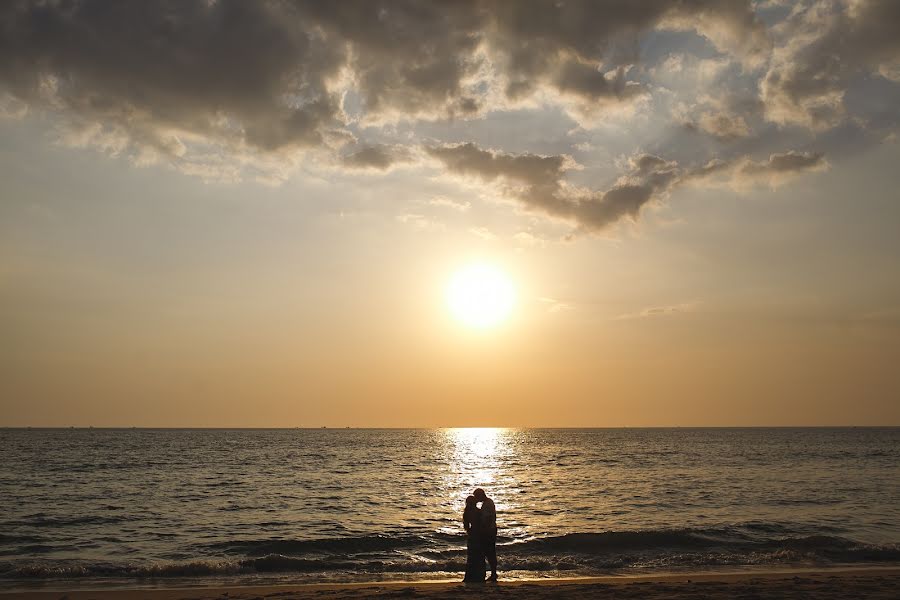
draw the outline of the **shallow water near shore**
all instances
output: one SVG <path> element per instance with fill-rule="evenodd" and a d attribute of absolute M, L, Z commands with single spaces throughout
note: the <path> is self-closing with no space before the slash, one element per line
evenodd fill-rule
<path fill-rule="evenodd" d="M 480 485 L 495 499 L 499 514 L 501 571 L 512 577 L 568 576 L 747 567 L 900 564 L 900 428 L 759 429 L 700 429 L 190 430 L 106 429 L 0 430 L 0 589 L 72 580 L 120 585 L 138 583 L 332 581 L 453 577 L 465 567 L 465 541 L 459 521 L 465 495 Z"/>

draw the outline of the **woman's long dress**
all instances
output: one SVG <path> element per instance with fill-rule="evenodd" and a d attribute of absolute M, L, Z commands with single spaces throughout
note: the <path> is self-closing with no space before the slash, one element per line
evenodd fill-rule
<path fill-rule="evenodd" d="M 482 541 L 482 526 L 480 510 L 476 509 L 466 509 L 464 516 L 464 523 L 467 533 L 467 561 L 464 582 L 473 582 L 484 583 L 486 574 L 485 557 Z"/>

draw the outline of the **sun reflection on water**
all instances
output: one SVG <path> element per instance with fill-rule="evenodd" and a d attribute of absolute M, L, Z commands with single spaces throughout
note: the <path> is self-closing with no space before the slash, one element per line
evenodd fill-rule
<path fill-rule="evenodd" d="M 464 460 L 473 459 L 480 461 L 494 457 L 500 451 L 506 450 L 507 445 L 506 434 L 509 430 L 498 428 L 455 428 L 445 430 L 455 447 L 457 457 Z"/>
<path fill-rule="evenodd" d="M 514 441 L 517 430 L 502 428 L 456 428 L 444 430 L 448 449 L 448 468 L 445 478 L 445 487 L 449 497 L 461 507 L 465 497 L 478 487 L 483 487 L 494 500 L 499 510 L 506 505 L 511 494 L 516 492 L 517 482 L 511 475 L 506 467 L 509 460 L 515 456 Z"/>

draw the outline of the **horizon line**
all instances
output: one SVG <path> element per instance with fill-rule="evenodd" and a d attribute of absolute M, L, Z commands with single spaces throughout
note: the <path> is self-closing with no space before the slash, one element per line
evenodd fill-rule
<path fill-rule="evenodd" d="M 900 428 L 900 424 L 875 425 L 871 424 L 848 424 L 806 425 L 791 424 L 787 425 L 662 425 L 570 426 L 423 426 L 137 426 L 123 425 L 101 426 L 77 425 L 0 425 L 0 429 L 13 430 L 31 430 L 36 429 L 49 430 L 91 429 L 102 430 L 278 430 L 427 430 L 450 429 L 493 429 L 572 430 L 623 429 L 828 429 L 851 428 Z"/>

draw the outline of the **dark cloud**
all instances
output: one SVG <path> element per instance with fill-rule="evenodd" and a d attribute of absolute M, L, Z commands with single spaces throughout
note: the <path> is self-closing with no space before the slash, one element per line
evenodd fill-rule
<path fill-rule="evenodd" d="M 204 141 L 273 152 L 288 147 L 319 146 L 342 129 L 339 98 L 328 90 L 327 82 L 343 65 L 342 51 L 305 23 L 296 7 L 286 3 L 181 0 L 169 2 L 114 1 L 86 1 L 8 2 L 0 3 L 0 87 L 26 102 L 62 110 L 77 122 L 96 122 L 139 143 L 169 154 L 172 136 L 197 136 Z"/>
<path fill-rule="evenodd" d="M 609 109 L 633 106 L 641 98 L 669 96 L 675 119 L 756 156 L 768 147 L 799 147 L 794 141 L 756 144 L 753 129 L 776 130 L 762 119 L 821 130 L 845 118 L 844 93 L 855 77 L 868 74 L 884 81 L 900 81 L 900 3 L 869 0 L 821 2 L 794 10 L 785 22 L 772 27 L 777 48 L 748 0 L 534 0 L 526 3 L 513 0 L 343 0 L 335 3 L 310 0 L 114 0 L 10 0 L 0 4 L 0 114 L 23 115 L 30 106 L 63 114 L 67 141 L 132 155 L 140 163 L 163 159 L 189 173 L 238 179 L 246 164 L 296 160 L 298 150 L 323 149 L 329 163 L 346 168 L 382 171 L 429 156 L 450 172 L 493 184 L 530 210 L 572 222 L 585 231 L 599 231 L 625 218 L 637 218 L 643 208 L 685 182 L 772 182 L 828 166 L 821 154 L 786 152 L 761 161 L 744 157 L 713 160 L 698 168 L 702 147 L 683 149 L 635 136 L 664 155 L 678 155 L 680 164 L 647 153 L 632 157 L 620 178 L 607 189 L 588 189 L 569 184 L 565 174 L 579 166 L 560 149 L 549 155 L 488 150 L 473 144 L 443 145 L 438 141 L 421 151 L 416 129 L 399 145 L 370 143 L 374 139 L 397 141 L 397 130 L 371 128 L 394 120 L 451 119 L 482 117 L 530 102 L 555 102 L 570 115 L 604 116 Z M 704 62 L 718 74 L 730 64 L 727 76 L 695 81 L 685 102 L 650 78 L 655 72 L 641 67 L 638 50 L 649 31 L 696 31 L 691 47 L 703 47 Z"/>
<path fill-rule="evenodd" d="M 372 145 L 366 146 L 343 157 L 340 164 L 350 168 L 361 169 L 371 169 L 385 171 L 397 164 L 410 162 L 414 159 L 412 152 L 405 147 L 388 145 Z"/>
<path fill-rule="evenodd" d="M 474 115 L 496 107 L 498 88 L 506 89 L 504 103 L 547 88 L 577 98 L 589 107 L 629 102 L 644 93 L 641 85 L 627 79 L 625 66 L 634 59 L 634 36 L 655 27 L 696 30 L 724 49 L 745 56 L 758 52 L 765 33 L 747 1 L 677 0 L 626 1 L 538 0 L 526 4 L 510 1 L 344 0 L 336 3 L 307 0 L 179 0 L 152 2 L 137 0 L 11 0 L 0 4 L 0 89 L 19 101 L 64 112 L 77 129 L 100 124 L 109 135 L 173 158 L 194 144 L 212 143 L 240 151 L 272 153 L 306 147 L 337 146 L 351 139 L 342 105 L 344 91 L 359 99 L 363 121 Z"/>
<path fill-rule="evenodd" d="M 545 156 L 533 154 L 510 154 L 481 149 L 472 143 L 461 144 L 427 148 L 428 154 L 440 160 L 449 171 L 459 174 L 479 176 L 484 181 L 494 181 L 500 178 L 518 184 L 523 184 L 530 188 L 555 190 L 564 172 L 574 163 L 565 156 Z"/>
<path fill-rule="evenodd" d="M 755 184 L 761 182 L 776 184 L 797 175 L 807 172 L 824 170 L 829 166 L 823 153 L 815 152 L 800 152 L 791 150 L 783 153 L 775 153 L 770 155 L 767 160 L 755 161 L 748 157 L 742 157 L 731 160 L 715 159 L 700 167 L 688 170 L 683 176 L 683 181 L 694 181 L 711 182 L 717 179 L 739 185 Z"/>
<path fill-rule="evenodd" d="M 664 28 L 694 31 L 705 36 L 719 48 L 756 63 L 768 50 L 769 45 L 764 26 L 757 18 L 749 2 L 643 0 L 645 1 L 617 0 L 606 2 L 578 0 L 563 2 L 530 2 L 524 11 L 520 2 L 506 1 L 492 3 L 490 10 L 495 31 L 487 40 L 507 82 L 505 91 L 510 100 L 526 96 L 545 85 L 583 100 L 629 99 L 641 94 L 641 88 L 634 83 L 628 85 L 621 70 L 611 76 L 603 75 L 601 68 L 612 71 L 638 61 L 637 38 L 640 33 L 652 28 Z"/>
<path fill-rule="evenodd" d="M 767 118 L 776 123 L 802 126 L 815 130 L 823 130 L 836 126 L 846 117 L 845 94 L 853 81 L 863 75 L 877 75 L 893 81 L 900 81 L 900 3 L 893 0 L 856 0 L 852 2 L 817 2 L 796 11 L 792 17 L 777 28 L 786 41 L 774 54 L 768 71 L 760 82 L 761 98 L 764 102 Z"/>
<path fill-rule="evenodd" d="M 624 101 L 628 99 L 645 93 L 643 87 L 639 84 L 627 81 L 624 68 L 620 67 L 612 74 L 608 76 L 600 71 L 598 66 L 587 64 L 577 61 L 568 61 L 562 65 L 554 81 L 555 87 L 564 93 L 571 93 L 582 97 L 595 99 L 612 97 L 619 101 Z"/>
<path fill-rule="evenodd" d="M 489 12 L 478 2 L 463 0 L 449 2 L 408 0 L 404 1 L 352 0 L 337 2 L 314 1 L 298 3 L 305 17 L 328 34 L 329 39 L 348 48 L 346 63 L 354 80 L 354 89 L 361 96 L 366 116 L 376 119 L 382 116 L 438 116 L 471 114 L 478 111 L 479 103 L 473 86 L 467 83 L 483 63 L 477 52 L 489 23 Z"/>
<path fill-rule="evenodd" d="M 640 155 L 630 160 L 630 171 L 606 191 L 591 191 L 568 185 L 563 180 L 565 172 L 577 166 L 571 158 L 562 155 L 546 156 L 531 154 L 511 154 L 478 148 L 474 143 L 427 148 L 427 153 L 441 162 L 448 171 L 455 174 L 474 176 L 485 182 L 498 183 L 507 195 L 516 199 L 527 209 L 575 223 L 580 229 L 590 232 L 600 231 L 627 217 L 636 218 L 644 205 L 665 193 L 678 178 L 679 172 L 676 164 L 651 155 Z"/>
<path fill-rule="evenodd" d="M 469 143 L 427 148 L 426 153 L 438 160 L 449 173 L 476 177 L 484 182 L 498 184 L 504 194 L 516 200 L 526 209 L 571 222 L 580 230 L 589 233 L 601 231 L 626 218 L 636 220 L 645 205 L 664 198 L 673 188 L 687 183 L 712 184 L 722 180 L 735 185 L 744 185 L 765 182 L 775 184 L 801 173 L 825 169 L 828 165 L 822 153 L 790 151 L 770 155 L 767 160 L 757 161 L 744 157 L 729 160 L 715 159 L 699 167 L 682 167 L 678 163 L 650 154 L 638 154 L 628 159 L 625 173 L 607 190 L 589 190 L 570 185 L 564 179 L 566 172 L 578 167 L 571 158 L 563 155 L 547 156 L 531 154 L 512 154 L 483 149 Z"/>
<path fill-rule="evenodd" d="M 761 172 L 778 173 L 789 173 L 800 172 L 820 167 L 825 164 L 824 154 L 820 153 L 790 151 L 785 153 L 770 155 L 769 159 L 761 163 L 747 163 L 742 169 L 744 172 L 752 174 Z"/>

